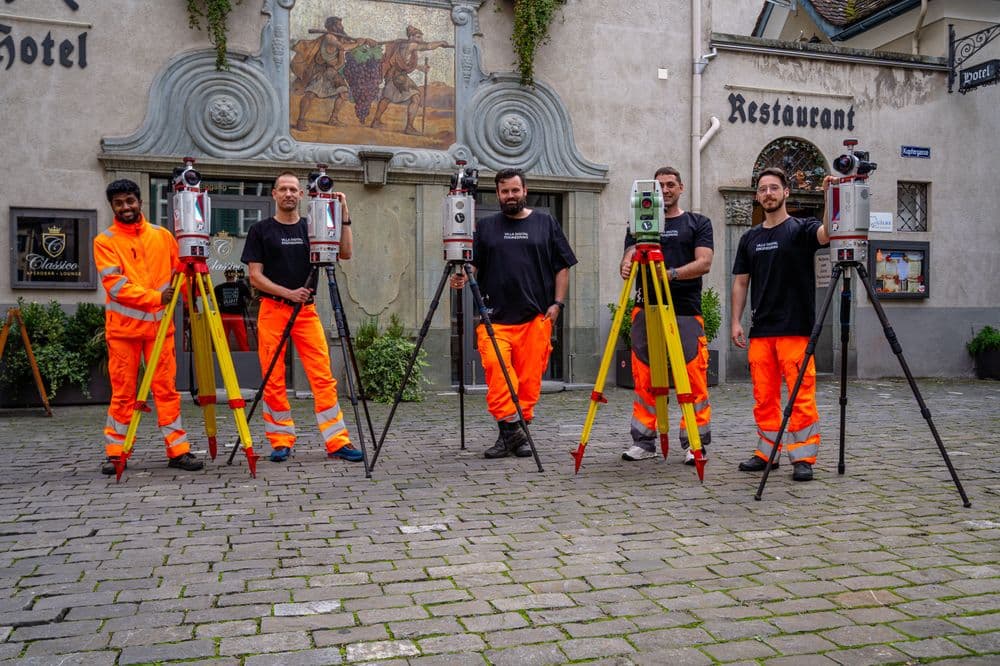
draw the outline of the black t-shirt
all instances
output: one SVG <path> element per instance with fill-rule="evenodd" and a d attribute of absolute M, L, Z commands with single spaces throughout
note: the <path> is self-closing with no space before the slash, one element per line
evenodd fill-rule
<path fill-rule="evenodd" d="M 816 250 L 824 246 L 818 242 L 816 235 L 821 222 L 813 217 L 804 219 L 789 217 L 781 225 L 768 229 L 762 224 L 752 228 L 741 237 L 733 267 L 734 275 L 750 274 L 751 325 L 749 337 L 766 337 L 796 335 L 810 335 L 815 321 L 815 280 L 814 257 Z"/>
<path fill-rule="evenodd" d="M 478 222 L 474 239 L 474 264 L 477 270 L 477 278 L 492 321 L 505 324 L 519 324 L 524 323 L 545 312 L 555 301 L 555 276 L 558 271 L 576 264 L 577 260 L 557 221 L 549 214 L 534 210 L 525 219 L 513 219 L 499 212 Z"/>
<path fill-rule="evenodd" d="M 676 268 L 692 262 L 695 257 L 695 248 L 700 247 L 714 249 L 712 224 L 709 218 L 695 213 L 685 212 L 673 218 L 666 218 L 664 228 L 659 239 L 666 268 Z M 701 315 L 701 306 L 702 276 L 692 279 L 671 281 L 669 285 L 676 315 L 684 316 Z M 636 292 L 635 301 L 637 305 L 643 305 L 645 299 L 642 289 L 642 272 L 636 276 Z M 636 244 L 636 239 L 631 233 L 627 233 L 625 240 L 626 249 Z M 649 299 L 650 304 L 656 304 L 656 294 L 651 292 Z"/>
<path fill-rule="evenodd" d="M 263 275 L 273 282 L 288 289 L 297 289 L 304 286 L 315 289 L 315 279 L 311 285 L 305 285 L 311 271 L 307 223 L 306 218 L 300 218 L 296 224 L 284 224 L 271 217 L 250 227 L 240 261 L 247 264 L 254 262 L 263 264 Z"/>
<path fill-rule="evenodd" d="M 216 299 L 221 313 L 241 315 L 245 313 L 246 307 L 252 297 L 246 285 L 241 281 L 237 281 L 231 282 L 227 281 L 216 286 L 214 290 Z"/>

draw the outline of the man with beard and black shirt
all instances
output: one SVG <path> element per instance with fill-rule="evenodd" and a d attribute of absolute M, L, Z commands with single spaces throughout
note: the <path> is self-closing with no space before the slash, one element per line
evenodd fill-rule
<path fill-rule="evenodd" d="M 815 320 L 815 252 L 829 243 L 828 226 L 815 218 L 801 219 L 788 216 L 785 203 L 790 193 L 788 179 L 780 168 L 766 168 L 759 174 L 756 198 L 766 212 L 764 222 L 746 232 L 740 240 L 733 269 L 731 337 L 736 347 L 747 348 L 748 344 L 740 321 L 745 307 L 748 288 L 751 284 L 751 322 L 748 358 L 755 401 L 754 416 L 758 429 L 758 444 L 753 457 L 738 466 L 741 471 L 754 472 L 766 469 L 782 419 L 781 400 L 783 382 L 790 388 L 794 385 Z M 810 358 L 784 435 L 795 481 L 811 481 L 820 442 L 819 419 L 815 397 L 816 376 L 814 359 Z M 824 191 L 830 179 L 828 175 L 823 182 Z M 774 467 L 779 466 L 776 454 Z"/>
<path fill-rule="evenodd" d="M 338 401 L 336 381 L 332 375 L 326 335 L 314 304 L 315 281 L 307 285 L 311 270 L 306 219 L 299 216 L 299 203 L 303 196 L 298 177 L 293 172 L 283 172 L 276 178 L 272 194 L 278 211 L 274 216 L 250 227 L 241 260 L 248 265 L 251 284 L 259 291 L 261 298 L 258 320 L 258 353 L 262 369 L 268 367 L 295 306 L 302 304 L 290 333 L 290 338 L 299 354 L 314 397 L 315 414 L 328 456 L 354 462 L 362 461 L 362 452 L 352 446 Z M 285 386 L 285 361 L 282 353 L 277 358 L 263 394 L 265 433 L 272 448 L 270 459 L 274 462 L 286 462 L 296 439 L 295 428 Z M 353 244 L 346 195 L 335 191 L 332 196 L 341 202 L 343 225 L 339 255 L 343 260 L 351 257 Z"/>
<path fill-rule="evenodd" d="M 541 381 L 551 353 L 552 328 L 564 308 L 569 282 L 569 269 L 577 260 L 557 221 L 549 214 L 527 208 L 527 192 L 524 174 L 520 169 L 504 169 L 497 173 L 495 183 L 501 211 L 478 222 L 473 247 L 475 272 L 494 328 L 496 340 L 526 421 L 530 422 L 541 391 Z M 485 457 L 530 456 L 532 452 L 504 377 L 502 368 L 484 326 L 477 326 L 477 345 L 485 372 L 488 409 L 498 425 L 500 436 L 494 445 L 485 451 Z M 461 289 L 466 283 L 466 275 L 453 275 L 451 281 L 452 288 Z"/>
<path fill-rule="evenodd" d="M 707 384 L 708 349 L 701 309 L 702 276 L 709 272 L 714 254 L 712 221 L 703 215 L 682 211 L 679 200 L 684 188 L 679 171 L 672 167 L 661 167 L 653 176 L 660 184 L 664 202 L 665 224 L 660 236 L 660 243 L 668 273 L 669 286 L 679 329 L 700 440 L 703 446 L 711 442 L 711 410 Z M 646 335 L 644 301 L 656 305 L 656 294 L 643 294 L 641 276 L 637 276 L 635 306 L 631 314 L 632 366 L 635 390 L 630 431 L 633 444 L 621 454 L 626 462 L 655 458 L 657 429 L 655 405 Z M 625 279 L 629 277 L 636 248 L 636 238 L 628 232 L 625 241 L 625 251 L 620 267 L 621 276 Z M 690 449 L 683 416 L 679 424 L 681 447 L 686 450 L 685 464 L 694 465 L 694 455 Z"/>

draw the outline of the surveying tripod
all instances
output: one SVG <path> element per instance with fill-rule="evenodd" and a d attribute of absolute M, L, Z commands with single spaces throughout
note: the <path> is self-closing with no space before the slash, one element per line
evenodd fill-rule
<path fill-rule="evenodd" d="M 11 326 L 16 322 L 18 326 L 28 361 L 31 368 L 34 381 L 47 416 L 53 416 L 47 393 L 32 349 L 26 326 L 18 308 L 9 308 L 5 322 L 0 330 L 0 359 L 2 359 L 6 348 L 7 341 Z"/>
<path fill-rule="evenodd" d="M 662 454 L 666 459 L 669 447 L 668 397 L 669 393 L 668 361 L 690 445 L 699 479 L 703 481 L 706 461 L 698 430 L 690 385 L 675 311 L 666 273 L 664 259 L 659 242 L 639 242 L 632 258 L 629 275 L 621 292 L 600 365 L 579 445 L 576 451 L 571 453 L 578 473 L 599 405 L 607 402 L 603 391 L 624 317 L 632 315 L 627 311 L 627 303 L 640 270 L 642 291 L 646 296 L 645 323 L 657 426 Z M 656 304 L 650 304 L 649 294 L 655 295 Z"/>
<path fill-rule="evenodd" d="M 524 417 L 517 394 L 513 387 L 509 372 L 504 362 L 484 300 L 471 263 L 458 260 L 453 260 L 446 263 L 427 314 L 421 327 L 414 350 L 411 355 L 401 383 L 375 450 L 371 465 L 374 466 L 381 452 L 383 444 L 421 348 L 440 300 L 441 294 L 453 271 L 463 273 L 467 278 L 474 302 L 500 365 L 512 401 L 530 447 L 539 472 L 544 471 L 535 445 Z M 465 450 L 464 415 L 464 405 L 465 385 L 464 374 L 463 313 L 461 293 L 456 300 L 456 314 L 459 324 L 459 393 L 461 448 Z"/>
<path fill-rule="evenodd" d="M 255 478 L 257 455 L 253 452 L 252 439 L 244 410 L 245 402 L 242 397 L 206 261 L 198 257 L 185 257 L 180 260 L 184 269 L 175 273 L 171 282 L 173 294 L 165 310 L 139 387 L 121 456 L 115 461 L 116 481 L 120 479 L 132 450 L 142 413 L 151 411 L 145 402 L 149 394 L 152 382 L 173 317 L 179 296 L 183 290 L 188 310 L 196 380 L 198 388 L 197 403 L 203 410 L 210 457 L 214 460 L 217 452 L 216 387 L 212 353 L 214 349 L 226 391 L 229 407 L 233 410 L 239 436 L 243 446 L 251 476 Z"/>
<path fill-rule="evenodd" d="M 845 431 L 847 396 L 847 352 L 850 335 L 850 307 L 852 295 L 850 270 L 856 271 L 882 326 L 886 340 L 898 360 L 923 417 L 927 423 L 965 508 L 971 505 L 932 419 L 930 411 L 924 401 L 903 355 L 902 348 L 873 287 L 865 266 L 857 261 L 838 261 L 833 266 L 830 285 L 820 313 L 811 332 L 795 383 L 789 395 L 780 426 L 754 499 L 760 501 L 771 467 L 777 455 L 781 440 L 792 413 L 793 407 L 818 340 L 838 281 L 843 278 L 840 308 L 841 339 L 839 449 L 838 474 L 845 474 Z"/>

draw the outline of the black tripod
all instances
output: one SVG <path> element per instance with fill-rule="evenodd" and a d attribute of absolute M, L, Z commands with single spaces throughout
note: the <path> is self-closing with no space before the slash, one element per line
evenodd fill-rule
<path fill-rule="evenodd" d="M 772 465 L 778 452 L 781 439 L 792 413 L 793 406 L 814 350 L 831 303 L 837 282 L 843 276 L 840 319 L 841 325 L 840 413 L 838 474 L 845 474 L 845 430 L 847 395 L 847 349 L 850 331 L 851 268 L 856 270 L 882 326 L 886 339 L 899 362 L 920 409 L 921 414 L 927 423 L 958 492 L 963 500 L 963 506 L 967 508 L 971 505 L 933 422 L 930 411 L 923 399 L 902 353 L 902 348 L 874 290 L 865 267 L 857 261 L 838 261 L 833 267 L 830 285 L 819 316 L 816 321 L 807 344 L 804 358 L 794 385 L 783 413 L 783 418 L 754 499 L 760 501 Z"/>
<path fill-rule="evenodd" d="M 341 349 L 344 357 L 345 371 L 348 382 L 350 400 L 355 414 L 355 421 L 358 425 L 358 434 L 362 452 L 366 478 L 371 476 L 365 440 L 358 409 L 358 394 L 362 393 L 361 397 L 370 436 L 374 442 L 374 432 L 367 404 L 364 398 L 360 375 L 346 318 L 344 314 L 335 273 L 335 264 L 325 265 L 331 301 L 339 336 L 342 342 Z M 285 349 L 286 344 L 290 339 L 291 331 L 304 303 L 296 303 L 281 335 L 279 342 L 264 374 L 247 415 L 247 420 L 251 418 L 260 400 L 278 359 Z M 315 284 L 319 265 L 313 264 L 305 284 L 308 287 Z M 232 465 L 236 449 L 235 443 L 226 463 Z M 354 381 L 356 376 L 358 389 L 356 392 Z"/>
<path fill-rule="evenodd" d="M 544 471 L 534 443 L 524 418 L 520 404 L 501 354 L 489 316 L 477 281 L 474 276 L 471 263 L 459 261 L 448 261 L 445 266 L 427 314 L 419 332 L 415 348 L 411 356 L 371 461 L 371 467 L 374 468 L 383 446 L 384 440 L 402 396 L 440 300 L 441 295 L 452 271 L 460 268 L 467 277 L 474 301 L 498 359 L 512 400 L 515 406 L 521 427 L 523 428 L 539 472 Z M 465 449 L 464 416 L 464 406 L 465 384 L 464 378 L 463 323 L 462 300 L 460 296 L 457 300 L 456 313 L 459 323 L 459 392 L 461 443 L 461 449 Z"/>

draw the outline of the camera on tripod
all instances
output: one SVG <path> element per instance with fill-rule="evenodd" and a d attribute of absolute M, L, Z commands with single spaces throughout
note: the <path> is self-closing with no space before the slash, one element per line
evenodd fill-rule
<path fill-rule="evenodd" d="M 475 196 L 478 185 L 478 169 L 466 167 L 466 161 L 458 160 L 456 173 L 451 176 L 449 193 L 444 202 L 442 222 L 442 231 L 444 251 L 444 261 L 449 262 L 468 262 L 473 260 L 473 237 L 475 230 Z"/>
<path fill-rule="evenodd" d="M 665 223 L 664 203 L 660 183 L 655 180 L 636 180 L 633 184 L 631 194 L 631 227 L 638 243 L 652 243 L 659 244 L 661 233 Z"/>
<path fill-rule="evenodd" d="M 870 217 L 870 194 L 868 180 L 870 174 L 877 168 L 877 164 L 869 160 L 869 152 L 855 150 L 858 141 L 852 138 L 843 141 L 849 152 L 833 160 L 833 168 L 844 176 L 833 179 L 825 193 L 825 202 L 828 213 L 831 259 L 835 262 L 864 263 L 867 257 Z"/>
<path fill-rule="evenodd" d="M 174 233 L 178 243 L 180 259 L 193 258 L 205 260 L 208 255 L 210 244 L 210 236 L 211 203 L 207 192 L 201 188 L 201 175 L 194 168 L 195 159 L 185 156 L 184 161 L 185 165 L 174 168 L 172 182 L 174 193 L 173 202 Z"/>
<path fill-rule="evenodd" d="M 307 187 L 309 198 L 307 213 L 307 225 L 310 249 L 310 263 L 318 265 L 329 265 L 337 262 L 339 258 L 340 241 L 342 232 L 342 219 L 341 202 L 333 196 L 334 188 L 334 181 L 326 172 L 327 164 L 317 164 L 317 171 L 309 174 Z"/>

